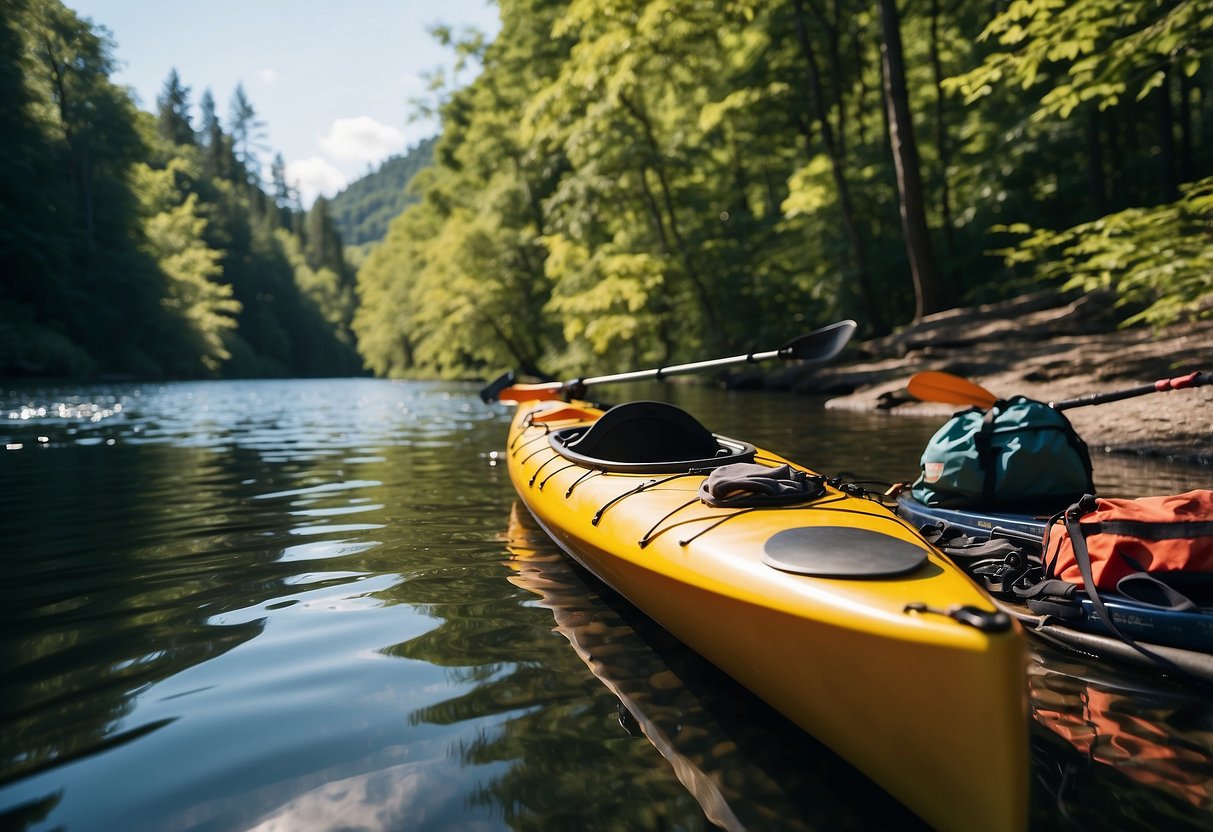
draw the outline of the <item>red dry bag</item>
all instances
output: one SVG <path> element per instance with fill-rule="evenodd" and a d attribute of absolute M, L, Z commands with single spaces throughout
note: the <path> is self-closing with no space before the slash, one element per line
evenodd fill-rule
<path fill-rule="evenodd" d="M 1068 511 L 1055 547 L 1049 547 L 1046 534 L 1045 559 L 1048 575 L 1081 586 L 1093 582 L 1096 589 L 1115 591 L 1123 578 L 1144 573 L 1165 580 L 1168 573 L 1213 573 L 1213 490 L 1194 490 L 1179 495 L 1126 499 L 1085 498 Z"/>

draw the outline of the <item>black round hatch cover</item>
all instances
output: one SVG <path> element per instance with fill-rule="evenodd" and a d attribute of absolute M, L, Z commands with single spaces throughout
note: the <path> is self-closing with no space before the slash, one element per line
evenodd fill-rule
<path fill-rule="evenodd" d="M 872 530 L 840 526 L 791 528 L 777 533 L 764 544 L 763 562 L 783 571 L 820 577 L 843 578 L 875 578 L 903 575 L 913 571 L 927 560 L 925 549 L 910 542 Z"/>

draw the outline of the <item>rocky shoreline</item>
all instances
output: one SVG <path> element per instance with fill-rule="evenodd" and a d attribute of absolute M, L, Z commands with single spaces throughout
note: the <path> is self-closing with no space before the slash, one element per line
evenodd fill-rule
<path fill-rule="evenodd" d="M 1123 389 L 1196 371 L 1213 371 L 1213 321 L 1190 322 L 1157 332 L 1147 327 L 1115 329 L 1110 298 L 1096 294 L 1064 299 L 1053 292 L 1043 292 L 996 304 L 950 310 L 928 316 L 891 336 L 851 345 L 841 360 L 820 368 L 793 368 L 740 382 L 828 397 L 827 408 L 882 411 L 938 419 L 961 409 L 963 405 L 917 402 L 905 392 L 905 384 L 912 374 L 929 369 L 956 374 L 1004 398 L 1020 394 L 1046 402 Z M 1159 456 L 1199 464 L 1213 464 L 1213 384 L 1067 410 L 1067 416 L 1092 450 Z"/>

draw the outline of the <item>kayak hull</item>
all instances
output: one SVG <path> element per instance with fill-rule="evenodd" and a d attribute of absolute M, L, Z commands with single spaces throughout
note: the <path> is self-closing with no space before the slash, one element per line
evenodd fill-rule
<path fill-rule="evenodd" d="M 880 504 L 832 490 L 814 504 L 753 510 L 713 508 L 696 499 L 704 474 L 652 476 L 589 470 L 562 457 L 549 441 L 555 427 L 593 423 L 600 411 L 561 403 L 523 403 L 513 421 L 507 455 L 511 480 L 530 513 L 564 551 L 684 642 L 857 767 L 936 828 L 1010 830 L 1026 826 L 1029 763 L 1024 646 L 1017 626 L 988 633 L 943 614 L 958 605 L 993 612 L 992 603 L 965 575 Z M 865 549 L 912 553 L 922 562 L 906 574 L 871 577 L 814 577 L 771 566 L 768 541 L 781 534 L 809 547 L 840 534 Z M 759 449 L 757 461 L 775 466 L 788 461 Z"/>

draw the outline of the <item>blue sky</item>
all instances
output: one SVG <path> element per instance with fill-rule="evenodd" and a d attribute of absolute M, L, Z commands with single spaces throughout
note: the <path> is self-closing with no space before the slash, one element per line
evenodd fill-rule
<path fill-rule="evenodd" d="M 240 82 L 266 128 L 266 164 L 280 151 L 308 206 L 319 192 L 330 196 L 392 155 L 437 132 L 436 123 L 410 121 L 410 99 L 426 96 L 424 73 L 453 64 L 454 54 L 439 45 L 426 30 L 440 22 L 458 30 L 471 26 L 493 37 L 499 29 L 496 6 L 488 0 L 346 0 L 219 0 L 149 3 L 144 0 L 64 0 L 77 14 L 107 28 L 116 42 L 115 56 L 120 67 L 111 79 L 134 90 L 141 108 L 151 111 L 171 69 L 176 68 L 195 103 L 209 87 L 225 125 L 232 95 Z M 470 82 L 472 68 L 458 81 Z"/>

